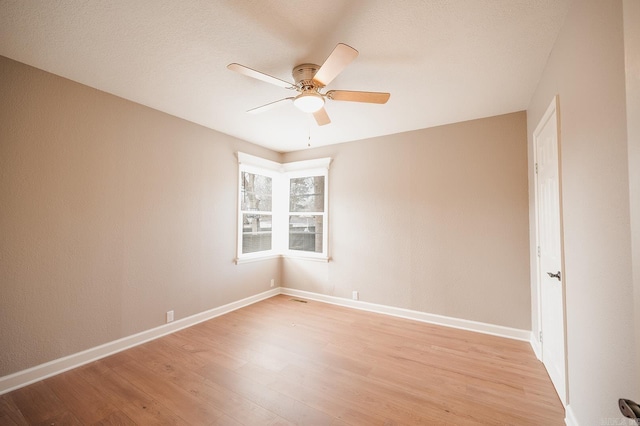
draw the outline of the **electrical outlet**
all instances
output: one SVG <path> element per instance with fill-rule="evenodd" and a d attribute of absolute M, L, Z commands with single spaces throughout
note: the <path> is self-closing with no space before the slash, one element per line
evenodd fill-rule
<path fill-rule="evenodd" d="M 272 287 L 272 289 L 275 285 L 275 279 L 272 278 L 270 281 L 270 287 Z"/>
<path fill-rule="evenodd" d="M 172 310 L 168 311 L 167 310 L 166 317 L 166 322 L 169 323 L 174 321 L 174 311 Z"/>
<path fill-rule="evenodd" d="M 355 300 L 359 300 L 359 292 L 357 291 L 353 291 L 352 294 L 352 299 Z"/>

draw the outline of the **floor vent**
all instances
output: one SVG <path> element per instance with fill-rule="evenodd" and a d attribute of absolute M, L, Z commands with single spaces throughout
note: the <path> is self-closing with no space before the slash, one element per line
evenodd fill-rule
<path fill-rule="evenodd" d="M 299 299 L 295 299 L 296 298 L 292 299 L 289 299 L 292 301 L 302 303 L 308 303 L 307 301 Z"/>

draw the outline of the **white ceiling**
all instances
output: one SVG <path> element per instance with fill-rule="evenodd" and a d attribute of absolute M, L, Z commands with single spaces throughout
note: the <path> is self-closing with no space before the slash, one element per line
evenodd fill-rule
<path fill-rule="evenodd" d="M 312 146 L 326 145 L 518 111 L 526 109 L 565 16 L 569 0 L 325 0 L 321 2 L 285 0 L 116 0 L 102 1 L 0 0 L 0 54 L 27 64 L 202 125 L 281 152 L 305 149 L 310 133 Z M 291 82 L 291 68 L 305 62 L 321 64 L 339 41 L 358 49 L 360 55 L 326 89 L 389 91 L 392 97 L 385 106 L 327 100 L 326 109 L 333 123 L 319 128 L 311 116 L 303 113 L 289 103 L 254 116 L 244 111 L 292 95 L 290 91 L 226 70 L 226 64 L 236 62 Z"/>

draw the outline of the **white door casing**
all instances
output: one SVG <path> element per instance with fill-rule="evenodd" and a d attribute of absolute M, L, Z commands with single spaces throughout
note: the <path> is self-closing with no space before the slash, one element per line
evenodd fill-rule
<path fill-rule="evenodd" d="M 537 275 L 538 313 L 540 335 L 541 359 L 546 368 L 562 402 L 566 407 L 568 400 L 566 373 L 565 311 L 563 259 L 558 144 L 559 139 L 558 112 L 558 99 L 556 95 L 533 133 L 535 159 L 536 219 L 537 257 Z"/>

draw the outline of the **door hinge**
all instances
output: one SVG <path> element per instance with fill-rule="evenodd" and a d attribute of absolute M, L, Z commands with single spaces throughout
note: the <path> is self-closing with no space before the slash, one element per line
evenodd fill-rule
<path fill-rule="evenodd" d="M 541 331 L 539 331 L 539 342 L 542 343 L 543 341 L 543 332 Z"/>
<path fill-rule="evenodd" d="M 537 256 L 540 257 L 541 255 L 541 250 L 540 246 L 537 246 Z"/>
<path fill-rule="evenodd" d="M 538 171 L 538 163 L 535 163 L 535 172 L 537 175 Z"/>

